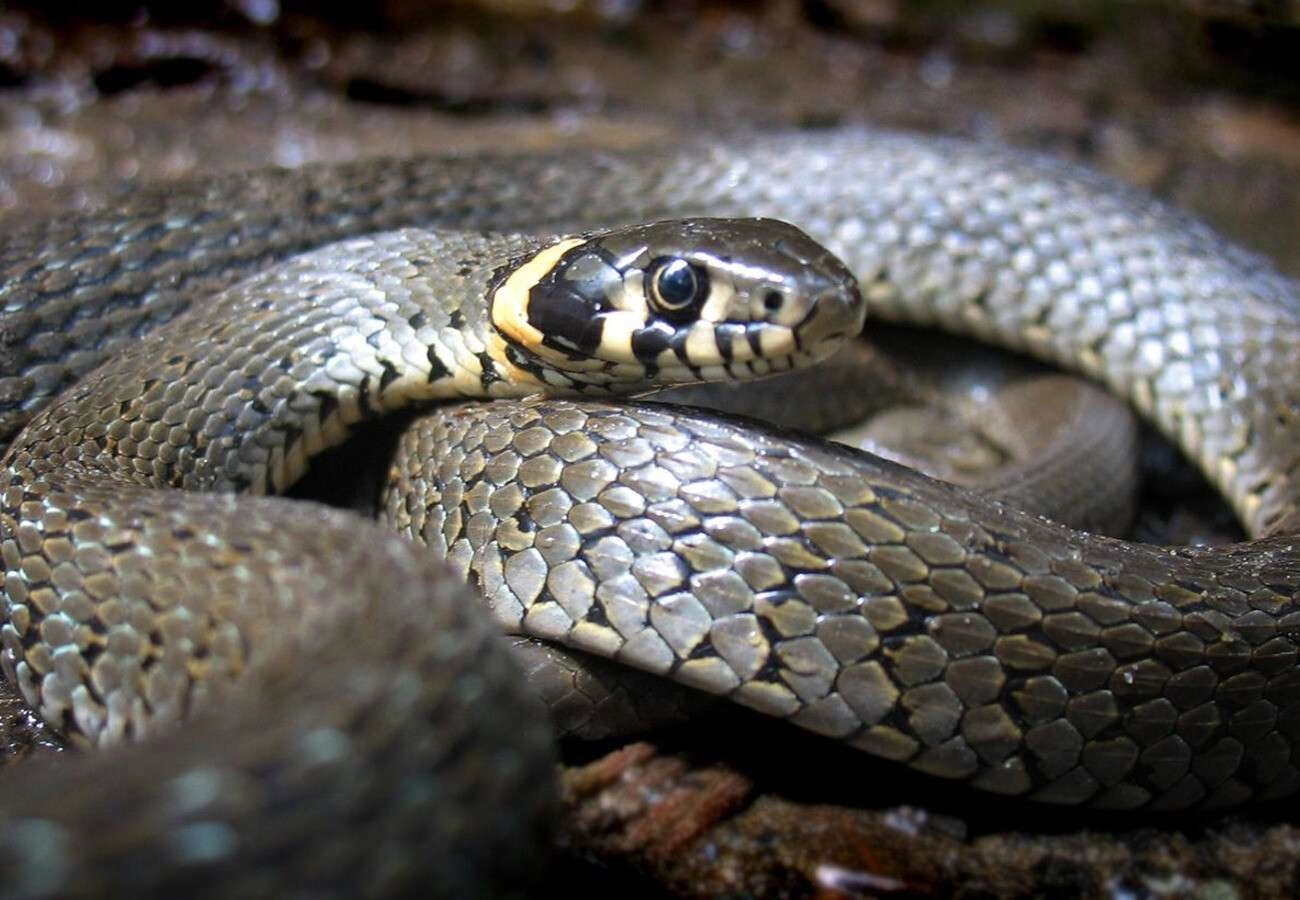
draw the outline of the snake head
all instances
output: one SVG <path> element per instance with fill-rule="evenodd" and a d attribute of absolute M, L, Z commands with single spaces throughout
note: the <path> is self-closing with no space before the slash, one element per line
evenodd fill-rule
<path fill-rule="evenodd" d="M 517 265 L 492 294 L 492 322 L 506 343 L 512 361 L 553 383 L 593 384 L 615 389 L 635 389 L 647 384 L 752 378 L 816 362 L 830 355 L 862 328 L 865 307 L 854 276 L 836 256 L 795 227 L 777 220 L 701 218 L 641 224 L 562 240 Z"/>

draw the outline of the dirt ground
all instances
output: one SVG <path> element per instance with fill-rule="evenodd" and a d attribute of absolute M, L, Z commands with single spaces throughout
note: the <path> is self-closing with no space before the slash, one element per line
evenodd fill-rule
<path fill-rule="evenodd" d="M 1159 194 L 1300 274 L 1300 5 L 1246 0 L 1078 3 L 869 0 L 773 0 L 759 3 L 616 0 L 489 0 L 438 3 L 392 0 L 368 5 L 216 0 L 206 3 L 106 3 L 88 20 L 83 4 L 9 3 L 0 12 L 0 218 L 108 205 L 134 182 L 256 167 L 385 155 L 578 145 L 622 146 L 694 133 L 865 121 L 1013 143 L 1077 159 Z M 831 744 L 721 711 L 695 726 L 629 746 L 570 747 L 563 848 L 552 882 L 572 895 L 862 897 L 887 896 L 1278 897 L 1300 893 L 1300 835 L 1284 808 L 1166 819 L 1092 814 L 984 800 L 896 772 Z M 0 713 L 8 709 L 7 756 L 41 752 L 53 741 L 9 699 L 0 698 Z M 791 778 L 788 762 L 816 759 L 817 784 Z"/>

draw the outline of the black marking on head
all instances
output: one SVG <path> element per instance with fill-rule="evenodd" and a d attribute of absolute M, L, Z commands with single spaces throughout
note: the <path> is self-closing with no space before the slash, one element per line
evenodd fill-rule
<path fill-rule="evenodd" d="M 449 326 L 453 329 L 459 329 L 463 328 L 465 324 L 465 319 L 459 308 L 452 310 L 449 315 Z"/>
<path fill-rule="evenodd" d="M 724 362 L 730 363 L 733 359 L 735 338 L 745 334 L 746 328 L 744 324 L 732 322 L 723 322 L 718 324 L 713 328 L 715 341 L 720 357 Z"/>
<path fill-rule="evenodd" d="M 566 293 L 537 294 L 535 289 L 530 299 L 528 321 L 543 334 L 543 344 L 552 349 L 589 357 L 600 345 L 603 334 L 603 323 L 597 315 L 599 307 L 574 294 Z"/>
<path fill-rule="evenodd" d="M 598 246 L 587 243 L 568 253 L 529 290 L 527 316 L 529 324 L 543 334 L 543 345 L 570 354 L 593 355 L 603 339 L 603 314 L 614 309 L 607 292 L 611 287 L 621 283 L 621 276 L 612 257 Z"/>
<path fill-rule="evenodd" d="M 654 321 L 644 328 L 637 329 L 633 334 L 631 340 L 631 348 L 638 361 L 645 367 L 648 376 L 653 377 L 658 371 L 658 356 L 672 345 L 675 334 L 673 329 L 661 321 Z"/>
<path fill-rule="evenodd" d="M 679 361 L 688 367 L 694 372 L 698 373 L 698 361 L 691 360 L 687 344 L 691 329 L 679 328 L 672 331 L 670 337 L 670 346 Z"/>
<path fill-rule="evenodd" d="M 430 346 L 427 351 L 427 358 L 430 365 L 430 369 L 427 382 L 432 383 L 438 381 L 450 374 L 450 370 L 437 354 L 435 346 Z"/>
<path fill-rule="evenodd" d="M 428 323 L 427 315 L 422 309 L 408 317 L 408 324 L 414 329 L 418 330 Z"/>
<path fill-rule="evenodd" d="M 491 385 L 497 382 L 504 380 L 502 375 L 497 371 L 495 362 L 492 357 L 487 351 L 477 354 L 482 368 L 481 381 L 481 386 L 486 393 Z"/>
<path fill-rule="evenodd" d="M 506 344 L 505 353 L 507 359 L 510 363 L 539 378 L 543 370 L 539 364 L 520 349 L 512 344 Z"/>
<path fill-rule="evenodd" d="M 379 361 L 383 370 L 380 377 L 379 384 L 379 392 L 382 394 L 390 384 L 400 377 L 398 370 L 389 360 L 381 359 Z"/>

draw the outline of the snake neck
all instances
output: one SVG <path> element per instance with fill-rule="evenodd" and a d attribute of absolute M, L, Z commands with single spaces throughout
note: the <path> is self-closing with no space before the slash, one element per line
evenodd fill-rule
<path fill-rule="evenodd" d="M 78 383 L 20 434 L 7 455 L 9 484 L 21 484 L 78 461 L 110 477 L 133 484 L 261 494 L 282 492 L 305 472 L 311 457 L 342 442 L 359 423 L 415 405 L 467 398 L 521 397 L 550 386 L 512 365 L 481 301 L 502 269 L 545 248 L 547 238 L 399 230 L 327 246 L 232 286 L 144 337 Z"/>

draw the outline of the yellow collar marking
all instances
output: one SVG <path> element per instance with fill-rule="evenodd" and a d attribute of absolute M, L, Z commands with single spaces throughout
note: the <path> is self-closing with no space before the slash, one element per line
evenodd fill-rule
<path fill-rule="evenodd" d="M 539 251 L 530 259 L 517 267 L 493 293 L 491 300 L 491 321 L 495 328 L 509 340 L 534 352 L 541 351 L 544 335 L 529 323 L 527 312 L 529 292 L 546 274 L 550 272 L 567 252 L 585 242 L 583 238 L 567 238 Z"/>

